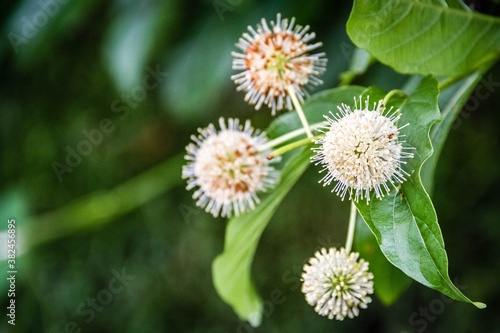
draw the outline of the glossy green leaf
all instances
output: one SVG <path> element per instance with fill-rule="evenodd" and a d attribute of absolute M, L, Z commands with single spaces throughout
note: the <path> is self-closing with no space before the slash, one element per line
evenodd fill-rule
<path fill-rule="evenodd" d="M 437 80 L 431 77 L 427 77 L 422 80 L 420 84 L 401 107 L 402 117 L 399 124 L 411 123 L 401 131 L 406 135 L 407 145 L 415 147 L 415 157 L 409 160 L 405 168 L 410 174 L 406 182 L 380 200 L 373 198 L 368 206 L 364 200 L 356 205 L 363 218 L 374 234 L 383 253 L 390 262 L 416 281 L 441 292 L 454 299 L 473 303 L 453 285 L 448 275 L 448 262 L 443 240 L 436 213 L 431 200 L 424 188 L 420 176 L 420 171 L 423 164 L 431 155 L 433 151 L 429 135 L 430 127 L 440 119 L 440 115 L 437 103 L 438 93 Z M 482 308 L 484 304 L 476 302 L 476 306 Z"/>
<path fill-rule="evenodd" d="M 354 242 L 356 252 L 359 252 L 361 257 L 369 263 L 369 269 L 374 275 L 374 290 L 377 297 L 384 305 L 389 306 L 399 299 L 401 295 L 411 284 L 412 280 L 404 274 L 400 270 L 390 263 L 381 251 L 373 234 L 364 222 L 362 218 L 358 215 L 356 226 L 356 230 Z"/>
<path fill-rule="evenodd" d="M 500 18 L 492 17 L 467 10 L 456 1 L 427 0 L 356 0 L 351 15 L 347 24 L 347 31 L 354 43 L 367 51 L 380 61 L 391 66 L 398 71 L 403 73 L 428 74 L 439 76 L 454 76 L 463 75 L 479 67 L 482 62 L 491 57 L 498 57 L 500 53 Z"/>
<path fill-rule="evenodd" d="M 356 86 L 343 86 L 323 91 L 308 98 L 303 106 L 303 109 L 310 125 L 324 121 L 324 115 L 328 115 L 329 111 L 336 112 L 338 107 L 343 103 L 350 105 L 353 104 L 353 98 L 361 95 L 365 89 L 364 87 Z M 274 138 L 287 133 L 291 131 L 303 127 L 296 112 L 294 111 L 290 111 L 275 119 L 270 125 L 266 131 L 269 138 Z"/>
<path fill-rule="evenodd" d="M 242 320 L 248 321 L 254 326 L 260 325 L 263 310 L 261 299 L 257 293 L 251 279 L 251 266 L 255 251 L 262 233 L 283 199 L 310 164 L 311 149 L 305 147 L 290 158 L 282 171 L 280 184 L 257 206 L 255 210 L 230 220 L 227 226 L 223 253 L 214 260 L 212 268 L 213 281 L 216 289 L 221 298 L 230 305 Z"/>

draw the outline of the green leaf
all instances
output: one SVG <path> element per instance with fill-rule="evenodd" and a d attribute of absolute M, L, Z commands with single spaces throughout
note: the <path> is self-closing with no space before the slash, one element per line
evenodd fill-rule
<path fill-rule="evenodd" d="M 310 164 L 309 160 L 311 155 L 310 147 L 305 147 L 290 158 L 282 171 L 280 184 L 257 206 L 255 210 L 241 216 L 232 218 L 229 222 L 226 231 L 224 251 L 213 261 L 212 272 L 215 288 L 222 299 L 231 306 L 241 319 L 249 321 L 252 326 L 259 326 L 262 318 L 262 302 L 251 280 L 250 271 L 252 262 L 258 242 L 262 233 L 283 199 Z"/>
<path fill-rule="evenodd" d="M 384 305 L 388 306 L 394 303 L 411 284 L 412 280 L 389 262 L 381 251 L 374 236 L 361 217 L 358 215 L 356 226 L 356 230 L 354 242 L 356 251 L 360 253 L 361 258 L 369 262 L 369 269 L 374 275 L 374 291 L 378 298 Z"/>
<path fill-rule="evenodd" d="M 374 234 L 381 249 L 388 260 L 410 277 L 426 286 L 437 290 L 454 299 L 472 303 L 480 308 L 486 307 L 483 303 L 472 302 L 455 287 L 448 276 L 448 262 L 443 240 L 436 213 L 431 200 L 424 188 L 420 176 L 420 170 L 423 164 L 431 155 L 433 150 L 429 137 L 430 127 L 439 120 L 440 116 L 437 103 L 438 91 L 437 80 L 431 77 L 427 77 L 422 80 L 420 84 L 401 107 L 402 117 L 399 124 L 411 123 L 401 131 L 406 135 L 407 145 L 416 147 L 414 159 L 409 159 L 405 169 L 411 174 L 398 190 L 394 190 L 381 201 L 373 197 L 368 206 L 365 202 L 358 202 L 356 206 L 367 224 Z"/>
<path fill-rule="evenodd" d="M 449 6 L 442 0 L 356 0 L 347 25 L 348 34 L 356 45 L 366 50 L 380 61 L 403 73 L 428 74 L 439 76 L 457 76 L 466 74 L 479 67 L 482 62 L 487 58 L 493 57 L 498 58 L 500 51 L 500 19 L 466 10 L 455 1 L 449 1 Z"/>
<path fill-rule="evenodd" d="M 335 113 L 337 111 L 337 107 L 344 103 L 349 105 L 353 104 L 353 98 L 361 95 L 365 89 L 364 87 L 356 86 L 342 86 L 339 87 L 323 91 L 313 95 L 307 99 L 303 106 L 303 109 L 310 125 L 321 122 L 325 120 L 323 116 L 328 114 L 330 110 Z M 275 119 L 270 125 L 266 131 L 269 138 L 275 138 L 291 131 L 302 127 L 299 117 L 295 111 L 290 111 Z"/>

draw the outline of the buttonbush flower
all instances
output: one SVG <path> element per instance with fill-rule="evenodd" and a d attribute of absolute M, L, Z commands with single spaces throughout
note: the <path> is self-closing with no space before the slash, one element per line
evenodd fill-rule
<path fill-rule="evenodd" d="M 233 210 L 236 216 L 250 209 L 254 209 L 259 200 L 256 194 L 259 191 L 264 191 L 274 186 L 278 179 L 278 172 L 271 167 L 266 157 L 269 152 L 259 152 L 259 147 L 267 142 L 265 134 L 251 127 L 250 121 L 246 121 L 244 127 L 239 124 L 239 120 L 229 118 L 227 127 L 224 118 L 220 118 L 219 123 L 221 130 L 217 131 L 212 123 L 205 129 L 199 129 L 199 136 L 192 135 L 191 139 L 195 142 L 186 146 L 187 154 L 184 158 L 189 162 L 183 167 L 182 177 L 188 180 L 187 189 L 197 188 L 193 195 L 197 205 L 203 208 L 214 216 L 230 217 Z"/>
<path fill-rule="evenodd" d="M 332 191 L 344 198 L 349 189 L 351 199 L 357 201 L 365 196 L 368 204 L 370 197 L 369 191 L 373 188 L 377 199 L 384 196 L 383 188 L 387 193 L 391 192 L 388 183 L 395 187 L 397 183 L 402 183 L 408 173 L 401 168 L 403 158 L 412 158 L 413 154 L 402 151 L 413 148 L 401 146 L 406 141 L 399 141 L 401 129 L 409 124 L 398 128 L 395 123 L 402 117 L 398 110 L 391 114 L 392 108 L 386 112 L 382 102 L 374 103 L 373 110 L 368 110 L 369 98 L 367 98 L 364 109 L 360 96 L 359 103 L 355 100 L 355 110 L 342 103 L 342 108 L 338 107 L 341 115 L 330 112 L 332 118 L 325 116 L 326 122 L 322 132 L 326 135 L 315 141 L 320 146 L 312 148 L 317 154 L 311 159 L 316 164 L 320 164 L 324 167 L 320 172 L 327 171 L 327 174 L 319 182 L 324 182 L 324 186 L 328 185 L 333 181 L 338 181 Z"/>
<path fill-rule="evenodd" d="M 369 264 L 361 258 L 358 262 L 359 253 L 352 252 L 348 254 L 343 247 L 339 251 L 335 248 L 327 249 L 323 248 L 316 252 L 314 257 L 310 259 L 308 264 L 304 265 L 304 271 L 302 274 L 302 291 L 305 295 L 306 300 L 314 309 L 317 313 L 330 319 L 342 320 L 347 316 L 351 318 L 358 316 L 360 308 L 366 308 L 368 303 L 372 301 L 369 295 L 373 293 L 373 274 L 367 271 Z"/>
<path fill-rule="evenodd" d="M 243 71 L 231 77 L 238 86 L 237 90 L 242 90 L 246 92 L 245 100 L 252 104 L 258 110 L 264 104 L 272 109 L 272 114 L 275 115 L 277 110 L 285 108 L 292 110 L 292 103 L 286 86 L 292 87 L 300 102 L 304 101 L 304 97 L 307 93 L 304 88 L 307 85 L 317 86 L 323 82 L 316 77 L 324 72 L 327 60 L 324 53 L 309 55 L 308 52 L 322 46 L 321 42 L 313 44 L 306 44 L 316 37 L 314 33 L 307 33 L 310 27 L 294 26 L 296 18 L 292 18 L 290 22 L 286 19 L 281 19 L 281 15 L 277 13 L 277 22 L 271 21 L 270 28 L 265 19 L 262 19 L 256 30 L 249 25 L 248 29 L 250 33 L 245 33 L 236 45 L 243 53 L 232 52 L 233 58 L 233 69 Z"/>

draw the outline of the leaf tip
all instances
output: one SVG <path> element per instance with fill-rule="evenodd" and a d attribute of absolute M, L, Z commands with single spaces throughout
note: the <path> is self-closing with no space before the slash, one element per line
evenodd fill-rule
<path fill-rule="evenodd" d="M 260 311 L 256 311 L 254 312 L 249 314 L 247 318 L 248 321 L 252 327 L 259 327 L 262 321 L 262 314 Z"/>
<path fill-rule="evenodd" d="M 481 309 L 485 309 L 487 306 L 487 305 L 481 302 L 473 302 L 473 303 L 477 308 Z"/>

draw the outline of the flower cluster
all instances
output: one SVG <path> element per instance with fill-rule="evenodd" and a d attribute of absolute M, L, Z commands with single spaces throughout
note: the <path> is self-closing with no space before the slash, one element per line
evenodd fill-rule
<path fill-rule="evenodd" d="M 184 158 L 189 161 L 183 168 L 182 177 L 188 180 L 187 190 L 198 187 L 192 197 L 198 200 L 196 204 L 215 216 L 230 217 L 233 210 L 236 216 L 241 213 L 254 208 L 259 201 L 256 193 L 274 186 L 278 178 L 277 173 L 266 158 L 267 152 L 259 152 L 259 147 L 267 142 L 265 134 L 254 130 L 251 126 L 250 121 L 246 122 L 244 127 L 239 124 L 239 120 L 229 118 L 227 127 L 224 120 L 220 117 L 219 124 L 221 129 L 218 133 L 213 124 L 204 129 L 198 129 L 200 135 L 191 137 L 194 142 L 185 147 L 188 153 Z"/>
<path fill-rule="evenodd" d="M 327 249 L 323 248 L 314 255 L 304 267 L 304 271 L 302 275 L 302 291 L 305 295 L 306 301 L 313 306 L 316 312 L 331 319 L 343 320 L 346 316 L 350 318 L 358 316 L 360 308 L 366 308 L 368 303 L 372 301 L 369 295 L 373 293 L 373 274 L 368 271 L 368 263 L 361 259 L 358 262 L 359 254 L 352 252 L 348 254 L 343 247 L 339 251 L 335 248 Z"/>
<path fill-rule="evenodd" d="M 401 117 L 399 110 L 391 113 L 392 108 L 386 111 L 381 101 L 374 103 L 373 109 L 369 110 L 369 98 L 367 98 L 364 109 L 360 96 L 359 103 L 355 100 L 355 109 L 351 110 L 349 106 L 343 105 L 339 107 L 340 115 L 331 113 L 332 118 L 325 116 L 326 122 L 322 132 L 326 135 L 315 141 L 319 146 L 312 149 L 317 153 L 311 160 L 317 164 L 322 164 L 323 168 L 320 172 L 328 171 L 321 181 L 327 186 L 333 181 L 338 181 L 332 191 L 344 198 L 348 190 L 350 190 L 350 197 L 357 201 L 366 197 L 368 202 L 370 198 L 369 192 L 373 188 L 377 199 L 384 196 L 383 190 L 390 193 L 389 184 L 403 183 L 407 174 L 401 167 L 402 159 L 414 157 L 412 153 L 402 151 L 411 148 L 402 146 L 403 141 L 399 141 L 400 136 L 400 129 L 408 125 L 397 128 L 396 123 Z"/>
<path fill-rule="evenodd" d="M 412 158 L 413 154 L 404 151 L 412 147 L 403 147 L 400 130 L 409 124 L 399 127 L 397 123 L 401 116 L 399 110 L 387 109 L 381 100 L 370 108 L 368 97 L 363 105 L 362 98 L 354 99 L 354 110 L 343 103 L 339 108 L 340 114 L 331 113 L 319 131 L 324 134 L 314 138 L 300 103 L 307 94 L 305 87 L 322 83 L 318 76 L 324 72 L 327 61 L 323 53 L 308 54 L 322 43 L 307 44 L 315 37 L 315 33 L 308 33 L 309 27 L 295 26 L 295 19 L 282 19 L 278 13 L 276 23 L 271 21 L 269 26 L 264 18 L 256 29 L 250 27 L 236 45 L 243 53 L 233 52 L 233 69 L 242 71 L 230 78 L 238 85 L 237 90 L 246 91 L 245 100 L 259 109 L 263 105 L 270 107 L 273 115 L 279 110 L 295 107 L 305 130 L 295 130 L 267 143 L 265 134 L 252 128 L 248 120 L 242 126 L 238 119 L 219 120 L 220 131 L 212 123 L 206 128 L 197 130 L 200 134 L 191 136 L 193 142 L 187 146 L 186 164 L 182 171 L 182 177 L 187 180 L 187 190 L 195 189 L 193 197 L 198 205 L 214 216 L 231 217 L 254 209 L 259 200 L 257 194 L 275 186 L 279 179 L 279 173 L 270 165 L 269 159 L 302 145 L 311 143 L 311 138 L 318 145 L 313 148 L 315 155 L 311 159 L 312 163 L 321 164 L 326 174 L 320 181 L 326 186 L 333 181 L 337 182 L 332 190 L 344 199 L 348 191 L 350 200 L 357 201 L 366 197 L 368 205 L 371 189 L 380 200 L 393 187 L 405 180 L 405 175 L 410 175 L 402 169 L 403 159 Z M 368 263 L 359 257 L 359 253 L 351 252 L 356 216 L 356 206 L 352 203 L 348 237 L 345 249 L 323 248 L 314 255 L 304 267 L 302 290 L 308 303 L 321 315 L 338 320 L 358 316 L 360 308 L 366 308 L 373 292 L 373 274 L 368 271 Z M 308 138 L 284 145 L 271 153 L 268 149 L 285 143 L 306 131 Z"/>
<path fill-rule="evenodd" d="M 287 87 L 291 87 L 302 103 L 306 92 L 304 88 L 307 84 L 318 85 L 323 82 L 316 77 L 324 72 L 327 61 L 324 57 L 324 53 L 309 55 L 308 52 L 322 46 L 321 42 L 310 44 L 306 44 L 315 37 L 315 33 L 307 33 L 309 26 L 302 27 L 298 25 L 294 27 L 295 19 L 284 19 L 278 14 L 276 23 L 272 20 L 269 27 L 264 18 L 258 26 L 256 30 L 249 25 L 248 29 L 250 33 L 245 33 L 236 45 L 243 53 L 231 52 L 234 57 L 233 64 L 233 69 L 243 71 L 231 77 L 238 86 L 237 90 L 242 90 L 246 92 L 245 100 L 252 104 L 258 109 L 264 104 L 271 108 L 273 115 L 284 108 L 292 110 L 292 103 Z"/>

